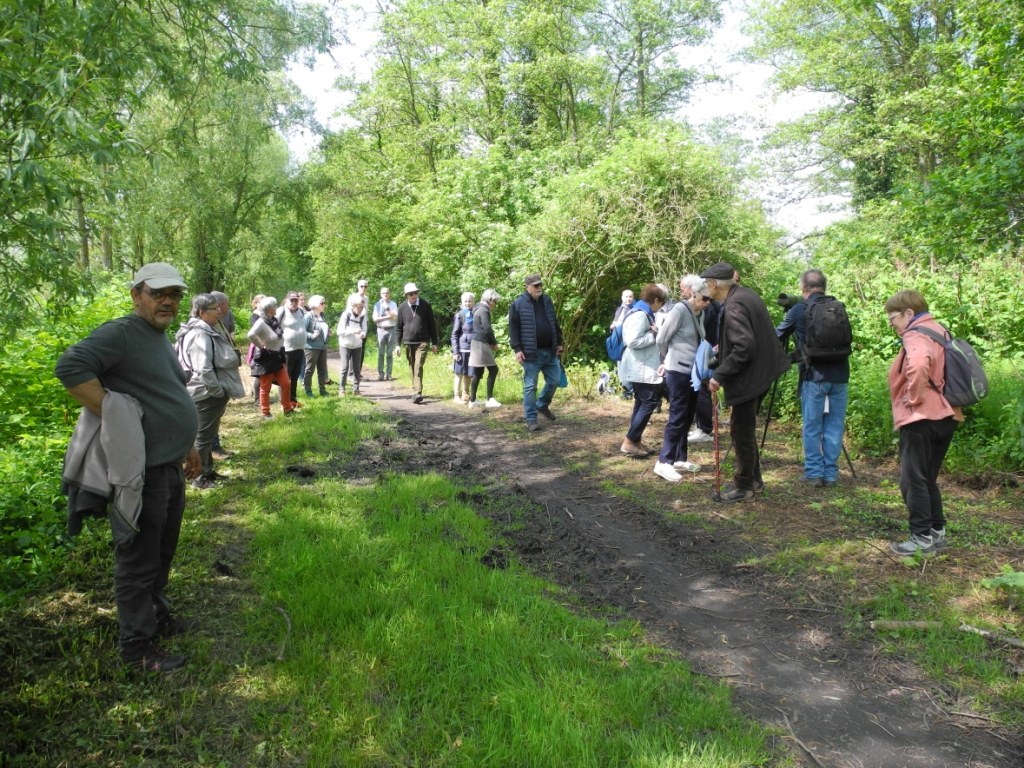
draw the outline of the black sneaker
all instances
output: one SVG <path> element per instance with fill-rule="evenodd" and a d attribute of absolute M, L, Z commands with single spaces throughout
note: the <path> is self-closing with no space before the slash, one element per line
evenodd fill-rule
<path fill-rule="evenodd" d="M 156 636 L 163 638 L 167 638 L 185 634 L 193 629 L 193 623 L 175 616 L 170 616 L 164 619 L 158 620 L 157 625 Z"/>
<path fill-rule="evenodd" d="M 144 671 L 165 673 L 172 671 L 185 665 L 187 659 L 183 656 L 168 654 L 155 643 L 150 641 L 139 645 L 131 650 L 122 652 L 123 662 L 126 666 L 140 668 Z"/>
<path fill-rule="evenodd" d="M 543 407 L 537 407 L 537 413 L 552 421 L 556 420 L 555 416 L 550 409 L 548 405 Z"/>
<path fill-rule="evenodd" d="M 414 404 L 419 404 L 423 402 L 424 398 L 424 396 L 420 394 L 418 394 L 414 396 L 413 401 Z"/>
<path fill-rule="evenodd" d="M 742 490 L 735 488 L 728 488 L 723 490 L 719 498 L 722 503 L 736 503 L 755 499 L 755 492 L 752 490 Z"/>

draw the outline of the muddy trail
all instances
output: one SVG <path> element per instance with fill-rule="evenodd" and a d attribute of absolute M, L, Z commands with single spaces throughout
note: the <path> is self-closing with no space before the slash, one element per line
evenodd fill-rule
<path fill-rule="evenodd" d="M 440 471 L 489 490 L 467 501 L 492 520 L 514 555 L 538 574 L 571 591 L 582 605 L 639 621 L 652 638 L 688 659 L 696 672 L 723 681 L 733 688 L 735 702 L 749 716 L 780 729 L 798 762 L 807 765 L 844 767 L 951 766 L 1014 768 L 1024 765 L 1024 740 L 979 717 L 941 707 L 932 693 L 936 687 L 914 665 L 878 655 L 873 644 L 847 636 L 835 611 L 826 605 L 794 605 L 757 573 L 739 565 L 751 553 L 749 544 L 725 530 L 696 529 L 601 489 L 595 478 L 566 466 L 560 445 L 579 425 L 571 417 L 543 423 L 541 431 L 530 434 L 521 425 L 519 404 L 491 412 L 469 409 L 428 397 L 423 404 L 413 404 L 409 391 L 392 382 L 363 381 L 363 394 L 394 414 L 400 437 L 386 455 L 389 470 L 405 472 Z M 526 495 L 531 513 L 513 525 L 500 501 L 502 494 Z M 385 459 L 376 446 L 361 449 L 352 471 L 374 471 Z M 756 504 L 771 503 L 771 489 Z M 492 553 L 499 565 L 505 554 Z"/>

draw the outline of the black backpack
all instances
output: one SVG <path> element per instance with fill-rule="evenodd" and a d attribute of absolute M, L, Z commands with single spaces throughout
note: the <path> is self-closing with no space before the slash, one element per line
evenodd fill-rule
<path fill-rule="evenodd" d="M 811 363 L 826 363 L 843 361 L 852 354 L 852 329 L 845 305 L 830 295 L 812 302 L 807 302 L 806 311 L 806 326 L 803 353 L 804 359 Z"/>

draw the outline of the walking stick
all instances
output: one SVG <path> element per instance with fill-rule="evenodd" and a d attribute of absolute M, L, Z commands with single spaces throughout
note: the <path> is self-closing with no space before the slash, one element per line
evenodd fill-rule
<path fill-rule="evenodd" d="M 713 496 L 713 501 L 721 501 L 721 466 L 720 455 L 719 422 L 718 393 L 715 391 L 710 393 L 713 419 L 713 443 L 715 462 L 715 484 Z"/>

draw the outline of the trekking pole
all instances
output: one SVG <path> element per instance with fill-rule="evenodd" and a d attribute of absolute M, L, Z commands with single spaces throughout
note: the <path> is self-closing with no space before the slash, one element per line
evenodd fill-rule
<path fill-rule="evenodd" d="M 712 497 L 713 501 L 721 501 L 721 469 L 720 452 L 719 429 L 719 420 L 718 397 L 717 391 L 710 393 L 711 399 L 713 422 L 713 445 L 715 461 L 715 485 L 714 492 Z"/>
<path fill-rule="evenodd" d="M 849 454 L 844 440 L 842 443 L 842 448 L 844 456 L 848 464 L 852 477 L 856 479 L 857 477 Z"/>
<path fill-rule="evenodd" d="M 773 383 L 763 431 L 762 438 L 760 444 L 760 450 L 763 451 L 774 405 L 780 376 L 776 378 Z"/>

